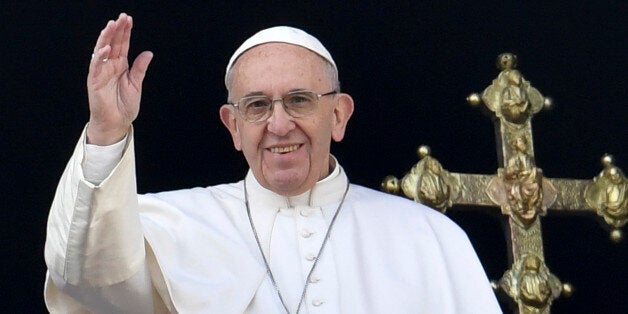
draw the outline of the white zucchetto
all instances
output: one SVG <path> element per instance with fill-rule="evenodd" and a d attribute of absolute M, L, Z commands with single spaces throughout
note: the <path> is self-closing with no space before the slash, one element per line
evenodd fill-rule
<path fill-rule="evenodd" d="M 331 55 L 318 39 L 302 30 L 293 27 L 285 26 L 277 26 L 262 30 L 246 40 L 235 52 L 232 56 L 226 68 L 225 80 L 225 84 L 227 84 L 227 75 L 240 55 L 241 55 L 246 51 L 256 46 L 267 43 L 276 42 L 286 43 L 300 46 L 309 49 L 327 60 L 334 68 L 337 71 L 336 65 Z"/>

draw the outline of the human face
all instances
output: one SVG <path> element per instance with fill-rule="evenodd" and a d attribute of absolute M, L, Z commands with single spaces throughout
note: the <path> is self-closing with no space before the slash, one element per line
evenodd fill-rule
<path fill-rule="evenodd" d="M 353 110 L 353 103 L 349 95 L 343 94 L 321 97 L 317 110 L 310 115 L 298 118 L 291 117 L 279 103 L 275 103 L 272 115 L 266 120 L 253 123 L 245 121 L 232 106 L 226 105 L 221 108 L 221 119 L 231 133 L 235 148 L 242 151 L 253 173 L 262 186 L 279 194 L 287 196 L 297 195 L 308 191 L 316 182 L 329 174 L 330 164 L 330 143 L 332 139 L 339 141 L 343 138 L 346 124 Z M 242 54 L 234 66 L 229 100 L 233 102 L 247 95 L 262 94 L 274 99 L 279 99 L 289 92 L 297 90 L 307 90 L 322 94 L 334 89 L 326 69 L 327 65 L 321 57 L 303 47 L 281 43 L 268 43 L 253 48 Z"/>

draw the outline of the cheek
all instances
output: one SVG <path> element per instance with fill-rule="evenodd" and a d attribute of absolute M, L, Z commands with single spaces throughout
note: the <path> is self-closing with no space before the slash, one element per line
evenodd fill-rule
<path fill-rule="evenodd" d="M 261 139 L 263 135 L 263 128 L 258 128 L 251 126 L 240 126 L 238 133 L 238 144 L 241 150 L 248 154 L 254 154 L 258 149 L 260 145 Z"/>
<path fill-rule="evenodd" d="M 328 152 L 331 139 L 331 134 L 332 124 L 328 118 L 330 117 L 324 117 L 323 119 L 319 119 L 313 122 L 311 126 L 310 130 L 313 130 L 308 135 L 313 146 L 313 150 L 324 154 Z"/>

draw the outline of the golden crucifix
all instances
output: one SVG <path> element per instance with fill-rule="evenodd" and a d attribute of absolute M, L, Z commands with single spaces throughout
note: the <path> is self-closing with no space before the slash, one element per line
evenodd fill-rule
<path fill-rule="evenodd" d="M 438 160 L 431 156 L 430 148 L 422 145 L 418 150 L 420 161 L 400 180 L 392 176 L 385 177 L 381 187 L 387 192 L 400 194 L 444 212 L 453 205 L 500 206 L 502 214 L 506 216 L 510 236 L 508 240 L 510 267 L 499 281 L 494 281 L 493 286 L 496 290 L 501 289 L 517 303 L 517 313 L 549 313 L 552 301 L 561 295 L 571 295 L 572 287 L 568 284 L 564 284 L 550 272 L 544 258 L 540 218 L 546 215 L 547 209 L 567 211 L 594 211 L 605 220 L 611 228 L 611 240 L 620 241 L 622 237 L 621 227 L 628 221 L 628 182 L 621 169 L 615 166 L 611 156 L 605 155 L 602 159 L 603 169 L 599 175 L 591 180 L 560 179 L 544 178 L 542 170 L 535 163 L 531 122 L 531 117 L 545 107 L 551 106 L 550 99 L 544 98 L 538 90 L 530 85 L 516 68 L 516 56 L 506 53 L 499 56 L 497 62 L 500 73 L 481 95 L 471 94 L 466 101 L 475 106 L 484 103 L 495 124 L 499 164 L 496 175 L 451 173 L 444 169 Z"/>

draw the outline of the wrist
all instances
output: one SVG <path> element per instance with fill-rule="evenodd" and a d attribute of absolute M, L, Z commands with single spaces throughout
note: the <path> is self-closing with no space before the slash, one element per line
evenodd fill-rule
<path fill-rule="evenodd" d="M 109 145 L 114 144 L 122 140 L 127 134 L 129 130 L 129 126 L 117 129 L 104 130 L 100 128 L 95 124 L 90 122 L 87 127 L 86 133 L 87 137 L 86 139 L 87 143 L 100 146 L 105 146 Z"/>

